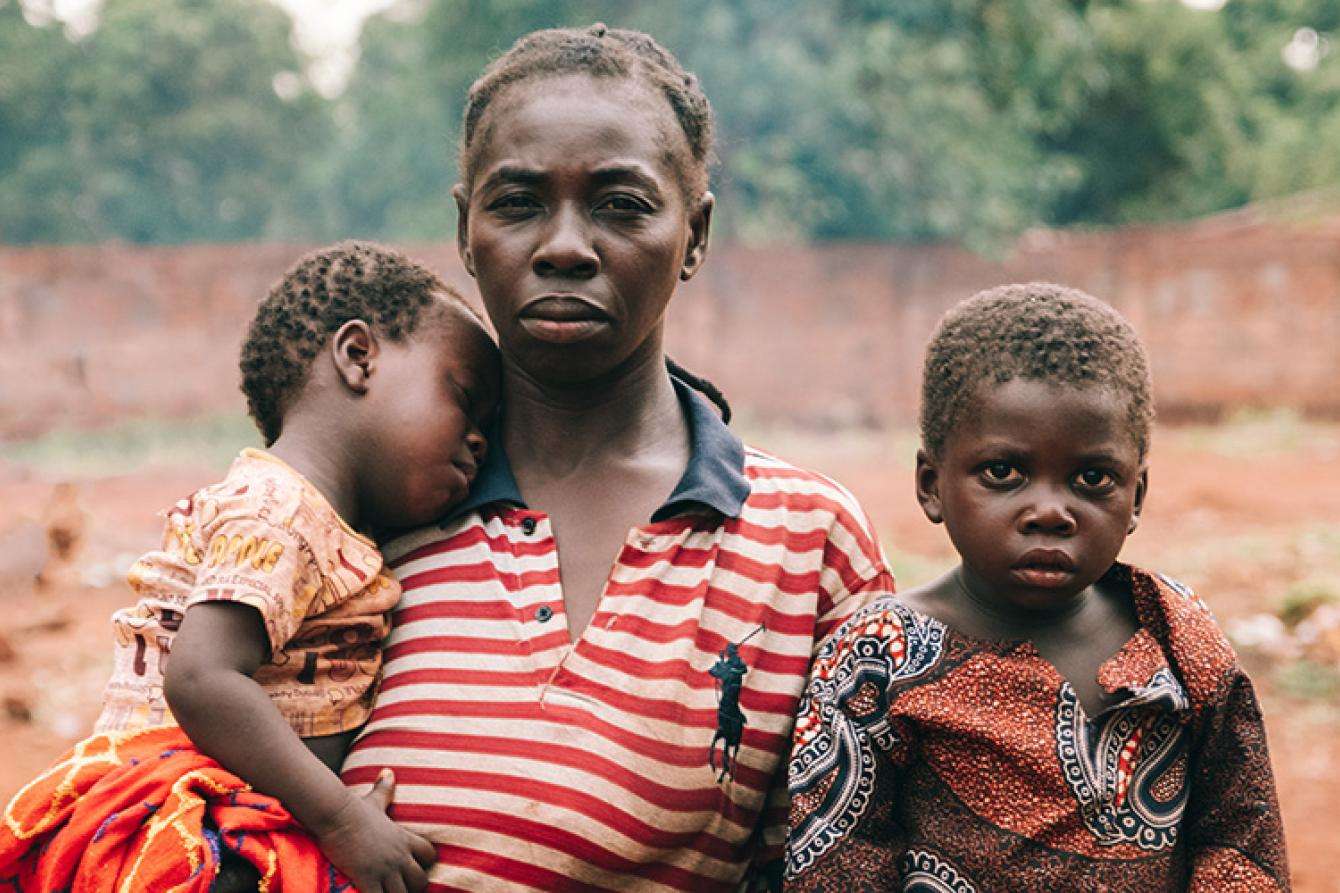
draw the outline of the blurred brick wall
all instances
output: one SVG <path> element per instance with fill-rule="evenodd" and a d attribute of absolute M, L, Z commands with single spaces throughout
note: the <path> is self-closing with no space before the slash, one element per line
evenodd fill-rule
<path fill-rule="evenodd" d="M 1150 345 L 1159 404 L 1165 415 L 1211 415 L 1236 406 L 1283 404 L 1334 416 L 1340 409 L 1340 218 L 1269 222 L 1239 212 L 1188 225 L 1088 234 L 1039 233 L 1024 238 L 1004 260 L 988 260 L 945 246 L 844 245 L 763 249 L 716 246 L 700 276 L 682 289 L 670 311 L 669 349 L 682 363 L 716 380 L 741 410 L 755 417 L 818 425 L 885 424 L 914 418 L 922 346 L 941 312 L 979 288 L 1009 281 L 1048 279 L 1078 286 L 1113 303 L 1129 317 Z M 236 349 L 255 302 L 305 247 L 294 245 L 218 245 L 159 248 L 104 246 L 0 250 L 0 437 L 22 436 L 57 427 L 92 425 L 130 416 L 242 409 L 236 387 Z M 474 294 L 450 244 L 410 248 L 410 252 Z"/>

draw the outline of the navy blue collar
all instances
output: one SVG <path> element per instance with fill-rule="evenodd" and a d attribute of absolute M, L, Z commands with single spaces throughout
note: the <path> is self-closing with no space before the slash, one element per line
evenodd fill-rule
<path fill-rule="evenodd" d="M 738 517 L 751 488 L 744 474 L 744 450 L 741 442 L 720 418 L 712 404 L 700 393 L 678 378 L 670 376 L 690 430 L 691 455 L 685 471 L 670 496 L 652 515 L 650 521 L 654 523 L 702 506 L 713 510 L 726 517 Z M 444 527 L 468 513 L 496 502 L 526 508 L 502 444 L 502 425 L 499 417 L 487 433 L 489 448 L 467 498 L 451 510 L 441 523 Z"/>

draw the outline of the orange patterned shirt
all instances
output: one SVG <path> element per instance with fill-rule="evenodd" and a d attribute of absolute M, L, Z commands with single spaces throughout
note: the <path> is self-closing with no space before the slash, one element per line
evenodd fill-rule
<path fill-rule="evenodd" d="M 116 643 L 113 671 L 95 731 L 123 730 L 174 722 L 163 695 L 163 675 L 173 639 L 188 606 L 205 601 L 235 601 L 253 606 L 261 615 L 270 647 L 270 660 L 253 675 L 300 737 L 324 736 L 357 728 L 367 719 L 380 677 L 382 641 L 390 628 L 387 615 L 399 599 L 400 587 L 384 570 L 382 557 L 373 542 L 350 529 L 321 494 L 298 473 L 268 453 L 248 448 L 236 459 L 223 481 L 199 490 L 167 511 L 162 547 L 139 558 L 127 576 L 138 602 L 113 614 Z"/>

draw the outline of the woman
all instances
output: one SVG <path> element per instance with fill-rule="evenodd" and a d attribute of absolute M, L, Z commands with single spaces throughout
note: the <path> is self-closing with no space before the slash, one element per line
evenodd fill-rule
<path fill-rule="evenodd" d="M 371 784 L 384 766 L 394 770 L 398 788 L 392 816 L 438 845 L 429 887 L 473 890 L 590 888 L 720 890 L 777 880 L 786 828 L 785 761 L 797 702 L 817 639 L 866 601 L 892 591 L 892 581 L 865 516 L 842 487 L 742 445 L 700 392 L 711 387 L 667 363 L 663 348 L 665 312 L 678 282 L 696 274 L 706 253 L 713 199 L 706 187 L 711 145 L 711 109 L 692 76 L 647 35 L 597 27 L 530 33 L 487 69 L 470 91 L 461 149 L 458 248 L 497 332 L 504 360 L 502 413 L 469 500 L 441 524 L 390 543 L 385 551 L 405 590 L 386 652 L 385 679 L 371 720 L 344 767 L 348 784 Z"/>

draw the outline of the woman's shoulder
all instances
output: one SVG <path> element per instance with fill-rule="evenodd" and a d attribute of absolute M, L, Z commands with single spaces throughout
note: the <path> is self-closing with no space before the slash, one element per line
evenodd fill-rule
<path fill-rule="evenodd" d="M 852 591 L 871 581 L 882 580 L 889 591 L 893 588 L 890 566 L 879 538 L 867 513 L 848 489 L 825 475 L 803 469 L 762 450 L 746 446 L 744 452 L 744 470 L 750 489 L 740 512 L 739 523 L 756 529 L 783 530 L 805 537 L 823 536 L 821 551 L 825 565 L 836 570 L 847 588 Z"/>
<path fill-rule="evenodd" d="M 750 486 L 750 494 L 746 501 L 746 508 L 751 506 L 773 510 L 780 508 L 795 511 L 822 511 L 868 524 L 866 513 L 850 490 L 826 475 L 799 467 L 768 452 L 746 445 L 744 449 L 744 474 Z"/>

